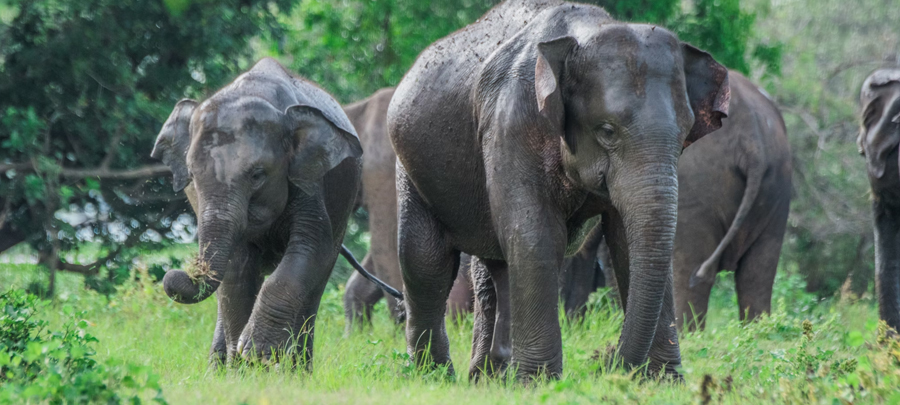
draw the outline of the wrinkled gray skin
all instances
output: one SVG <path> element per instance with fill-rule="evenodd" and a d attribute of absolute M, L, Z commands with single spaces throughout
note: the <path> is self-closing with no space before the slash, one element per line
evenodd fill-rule
<path fill-rule="evenodd" d="M 678 198 L 678 221 L 675 240 L 674 266 L 676 325 L 680 328 L 686 326 L 691 330 L 704 325 L 710 293 L 718 272 L 722 270 L 734 271 L 740 320 L 752 320 L 770 311 L 772 288 L 783 241 L 790 206 L 792 165 L 790 148 L 783 120 L 777 105 L 741 74 L 732 71 L 729 75 L 731 101 L 728 118 L 723 120 L 722 128 L 708 135 L 684 151 L 678 166 L 679 193 Z"/>
<path fill-rule="evenodd" d="M 274 60 L 264 59 L 202 103 L 184 99 L 178 103 L 159 134 L 152 156 L 163 160 L 172 169 L 175 191 L 184 189 L 198 218 L 199 268 L 208 268 L 207 275 L 193 279 L 180 269 L 167 272 L 162 283 L 168 296 L 180 303 L 197 303 L 207 298 L 215 291 L 218 295 L 218 316 L 210 357 L 213 367 L 237 356 L 271 361 L 273 351 L 289 350 L 291 363 L 311 367 L 315 318 L 320 299 L 337 256 L 347 222 L 357 194 L 361 150 L 355 130 L 336 101 L 324 91 L 303 80 L 292 76 Z M 263 283 L 263 275 L 272 274 Z"/>
<path fill-rule="evenodd" d="M 562 344 L 557 314 L 559 273 L 565 254 L 573 254 L 601 214 L 625 304 L 625 321 L 617 352 L 626 367 L 639 367 L 649 360 L 650 370 L 675 374 L 680 361 L 674 318 L 671 269 L 677 206 L 677 162 L 683 147 L 718 128 L 728 106 L 727 70 L 702 51 L 678 41 L 673 34 L 659 27 L 615 22 L 599 7 L 561 2 L 516 1 L 500 4 L 477 22 L 433 44 L 423 52 L 397 88 L 388 112 L 388 131 L 398 158 L 399 254 L 406 295 L 408 353 L 421 364 L 427 357 L 436 364 L 451 364 L 444 321 L 445 302 L 454 279 L 461 251 L 477 256 L 487 269 L 492 286 L 484 280 L 476 287 L 476 328 L 484 328 L 484 343 L 475 342 L 470 374 L 493 373 L 509 361 L 521 380 L 540 374 L 558 377 L 562 370 Z M 509 318 L 509 347 L 493 336 L 491 323 Z"/>
<path fill-rule="evenodd" d="M 866 159 L 868 175 L 872 192 L 872 203 L 875 239 L 876 293 L 878 298 L 880 319 L 884 320 L 895 332 L 900 330 L 900 170 L 898 165 L 900 138 L 900 69 L 882 69 L 873 73 L 864 83 L 861 90 L 860 101 L 862 109 L 862 126 L 858 140 L 859 149 Z"/>
<path fill-rule="evenodd" d="M 370 249 L 362 264 L 378 278 L 395 288 L 402 289 L 399 261 L 397 254 L 397 224 L 396 157 L 388 136 L 386 126 L 387 110 L 395 89 L 385 87 L 369 97 L 344 107 L 344 111 L 358 133 L 363 150 L 360 196 L 356 202 L 367 210 L 371 235 Z M 354 271 L 348 281 L 343 299 L 348 333 L 357 325 L 370 325 L 372 307 L 382 298 L 386 299 L 393 319 L 402 323 L 402 311 L 397 300 Z M 456 281 L 447 303 L 453 316 L 471 311 L 472 296 L 467 277 L 461 275 Z"/>

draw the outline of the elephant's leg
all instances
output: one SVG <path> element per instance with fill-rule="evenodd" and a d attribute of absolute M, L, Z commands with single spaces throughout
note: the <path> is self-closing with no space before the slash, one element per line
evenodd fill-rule
<path fill-rule="evenodd" d="M 671 272 L 667 276 L 660 313 L 648 353 L 648 370 L 652 375 L 663 369 L 669 376 L 681 378 L 676 369 L 681 363 L 674 308 L 673 276 Z M 641 280 L 632 280 L 631 275 L 628 248 L 625 242 L 625 228 L 621 216 L 614 212 L 610 212 L 605 215 L 603 220 L 604 238 L 608 247 L 609 258 L 614 272 L 613 278 L 616 282 L 621 302 L 627 314 L 628 295 L 633 292 L 629 289 L 632 282 Z"/>
<path fill-rule="evenodd" d="M 875 253 L 876 265 L 875 270 L 876 294 L 878 298 L 880 319 L 884 320 L 896 332 L 900 332 L 900 216 L 898 212 L 877 198 L 873 203 L 873 208 L 875 227 Z"/>
<path fill-rule="evenodd" d="M 707 277 L 699 279 L 699 283 L 692 288 L 690 284 L 691 276 L 698 271 L 703 264 L 715 250 L 723 235 L 722 231 L 715 232 L 715 228 L 692 218 L 702 218 L 694 215 L 690 212 L 679 213 L 679 222 L 677 226 L 673 260 L 674 292 L 675 306 L 674 310 L 676 327 L 680 330 L 694 331 L 698 328 L 703 329 L 705 324 L 710 295 L 716 277 Z"/>
<path fill-rule="evenodd" d="M 382 296 L 382 291 L 373 283 L 366 279 L 357 272 L 353 272 L 350 277 L 347 283 L 343 300 L 345 312 L 346 326 L 345 332 L 350 333 L 355 326 L 360 328 L 371 324 L 371 316 L 373 307 Z M 365 269 L 369 270 L 373 269 L 372 264 L 371 255 L 367 255 L 361 264 Z"/>
<path fill-rule="evenodd" d="M 512 355 L 510 298 L 509 275 L 507 265 L 504 261 L 475 259 L 471 268 L 476 274 L 471 278 L 476 285 L 476 322 L 474 330 L 472 359 L 470 363 L 470 377 L 477 379 L 482 375 L 490 377 L 501 373 L 507 368 Z"/>
<path fill-rule="evenodd" d="M 562 272 L 567 274 L 560 275 L 563 281 L 561 294 L 564 304 L 565 313 L 570 320 L 582 317 L 587 309 L 586 305 L 590 296 L 602 283 L 598 284 L 598 278 L 603 276 L 598 272 L 598 264 L 597 255 L 599 246 L 603 239 L 601 226 L 596 226 L 586 238 L 580 250 L 572 257 L 564 261 Z"/>
<path fill-rule="evenodd" d="M 259 293 L 250 318 L 240 337 L 237 349 L 244 358 L 261 358 L 265 363 L 272 358 L 277 361 L 284 357 L 290 358 L 291 367 L 300 366 L 312 371 L 315 318 L 321 298 L 338 254 L 330 223 L 322 218 L 328 218 L 322 199 L 316 195 L 289 202 L 291 213 L 290 238 L 284 255 L 272 275 L 265 280 Z"/>
<path fill-rule="evenodd" d="M 418 365 L 425 365 L 429 363 L 448 366 L 451 373 L 453 372 L 449 351 L 449 342 L 445 327 L 446 302 L 459 265 L 459 252 L 454 250 L 446 239 L 442 227 L 427 209 L 424 202 L 402 168 L 398 167 L 397 178 L 399 201 L 399 222 L 398 235 L 400 266 L 405 288 L 406 322 L 406 337 L 408 353 Z"/>
<path fill-rule="evenodd" d="M 455 279 L 449 295 L 447 303 L 448 309 L 448 314 L 452 320 L 457 320 L 465 317 L 465 315 L 473 310 L 473 290 L 469 275 L 470 271 L 469 267 L 472 263 L 476 259 L 467 255 L 461 255 L 461 261 L 458 273 Z"/>
<path fill-rule="evenodd" d="M 473 256 L 469 268 L 470 278 L 474 292 L 474 311 L 472 352 L 469 370 L 470 379 L 476 380 L 483 374 L 489 374 L 494 368 L 489 359 L 493 339 L 497 308 L 497 295 L 493 281 L 489 272 L 482 262 Z"/>
<path fill-rule="evenodd" d="M 739 318 L 743 321 L 754 320 L 763 313 L 769 313 L 771 309 L 771 300 L 774 281 L 783 242 L 784 226 L 780 226 L 780 231 L 767 232 L 760 236 L 746 252 L 740 260 L 735 273 L 735 283 L 739 309 Z"/>
<path fill-rule="evenodd" d="M 210 368 L 214 370 L 219 368 L 225 365 L 227 360 L 227 347 L 225 337 L 224 328 L 223 313 L 221 299 L 219 300 L 217 311 L 217 319 L 213 339 L 211 346 L 208 360 Z M 217 292 L 217 297 L 219 297 L 220 292 Z"/>
<path fill-rule="evenodd" d="M 676 368 L 681 365 L 680 350 L 678 342 L 678 330 L 676 326 L 674 307 L 673 290 L 673 277 L 669 276 L 666 283 L 666 289 L 664 295 L 662 307 L 655 334 L 654 339 L 649 352 L 649 363 L 648 368 L 651 375 L 657 374 L 661 371 L 665 371 L 665 375 L 681 377 L 677 372 Z"/>
<path fill-rule="evenodd" d="M 508 301 L 510 306 L 510 334 L 512 349 L 510 366 L 515 368 L 518 380 L 527 380 L 540 375 L 556 378 L 562 373 L 562 342 L 558 315 L 559 297 L 559 273 L 563 260 L 567 236 L 564 219 L 560 213 L 548 207 L 533 194 L 519 185 L 501 184 L 496 182 L 491 185 L 491 208 L 495 213 L 499 240 L 508 266 L 509 300 L 499 297 L 501 280 L 493 274 L 498 291 L 498 306 L 502 315 L 502 304 Z M 499 336 L 503 323 L 499 317 L 493 342 L 503 341 Z M 494 345 L 491 352 L 503 347 Z"/>
<path fill-rule="evenodd" d="M 239 338 L 251 315 L 257 295 L 262 283 L 262 279 L 259 267 L 260 252 L 255 248 L 245 246 L 235 246 L 224 278 L 217 291 L 218 311 L 221 322 L 222 342 L 227 354 L 227 361 L 231 361 L 234 357 Z"/>

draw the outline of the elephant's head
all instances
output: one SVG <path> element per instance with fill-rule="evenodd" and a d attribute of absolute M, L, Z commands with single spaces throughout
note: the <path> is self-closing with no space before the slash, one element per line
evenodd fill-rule
<path fill-rule="evenodd" d="M 230 96 L 226 94 L 199 104 L 191 100 L 183 100 L 177 104 L 158 136 L 152 156 L 163 160 L 172 169 L 174 190 L 179 191 L 192 182 L 197 195 L 197 203 L 200 274 L 189 275 L 181 270 L 169 271 L 164 278 L 164 290 L 173 299 L 182 303 L 194 303 L 204 300 L 216 290 L 224 275 L 234 244 L 262 234 L 281 216 L 287 204 L 290 183 L 309 195 L 318 194 L 324 174 L 349 157 L 359 158 L 361 148 L 355 131 L 344 116 L 332 117 L 335 111 L 341 111 L 336 103 L 328 108 L 297 104 L 282 110 L 263 98 L 248 96 Z"/>
<path fill-rule="evenodd" d="M 623 221 L 633 285 L 639 285 L 628 297 L 627 312 L 635 311 L 636 317 L 627 316 L 623 337 L 643 339 L 642 333 L 652 331 L 660 310 L 666 279 L 670 273 L 677 212 L 677 161 L 683 149 L 721 126 L 721 121 L 727 114 L 730 95 L 727 70 L 705 52 L 681 42 L 670 32 L 655 26 L 614 23 L 587 30 L 583 27 L 571 30 L 572 34 L 538 44 L 535 66 L 535 92 L 538 110 L 558 127 L 565 170 L 568 177 L 582 188 L 600 195 L 608 195 Z M 646 353 L 624 353 L 626 359 L 645 359 Z M 633 346 L 648 348 L 649 342 Z"/>
<path fill-rule="evenodd" d="M 860 103 L 863 109 L 861 127 L 857 142 L 860 152 L 866 156 L 869 176 L 873 183 L 882 178 L 889 163 L 889 157 L 895 156 L 900 142 L 900 69 L 882 69 L 875 72 L 867 78 L 862 87 L 860 97 Z"/>

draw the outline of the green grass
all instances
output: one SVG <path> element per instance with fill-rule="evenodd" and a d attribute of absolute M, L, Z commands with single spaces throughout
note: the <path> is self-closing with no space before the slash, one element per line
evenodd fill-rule
<path fill-rule="evenodd" d="M 720 277 L 706 331 L 681 337 L 684 384 L 634 379 L 621 370 L 599 372 L 594 352 L 617 342 L 623 315 L 617 310 L 601 305 L 603 293 L 595 294 L 595 305 L 583 323 L 563 324 L 564 374 L 560 380 L 539 382 L 526 387 L 514 382 L 495 381 L 473 385 L 465 378 L 471 346 L 471 316 L 448 327 L 456 376 L 449 378 L 414 370 L 408 365 L 402 328 L 390 323 L 384 304 L 378 305 L 372 329 L 345 338 L 340 289 L 327 290 L 318 315 L 313 373 L 245 369 L 214 372 L 207 370 L 207 357 L 217 308 L 214 297 L 194 306 L 175 304 L 166 297 L 159 285 L 131 283 L 110 298 L 82 289 L 80 277 L 64 274 L 57 279 L 61 290 L 56 303 L 43 315 L 52 325 L 69 320 L 65 306 L 86 311 L 87 331 L 98 338 L 98 359 L 114 359 L 150 367 L 160 376 L 165 398 L 170 404 L 392 403 L 482 404 L 537 403 L 702 403 L 701 382 L 711 376 L 707 391 L 714 403 L 900 403 L 900 345 L 891 346 L 876 343 L 877 313 L 869 299 L 850 303 L 820 301 L 802 292 L 802 285 L 795 277 L 778 277 L 772 315 L 748 326 L 738 324 L 731 277 Z M 0 288 L 21 288 L 41 276 L 35 265 L 0 265 Z M 804 335 L 802 321 L 810 320 L 811 332 Z"/>

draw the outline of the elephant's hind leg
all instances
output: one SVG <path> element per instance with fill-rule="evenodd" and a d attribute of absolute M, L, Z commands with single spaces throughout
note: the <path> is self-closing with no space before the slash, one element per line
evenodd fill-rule
<path fill-rule="evenodd" d="M 739 316 L 742 321 L 754 320 L 763 313 L 770 313 L 772 292 L 783 241 L 783 237 L 786 224 L 786 214 L 785 219 L 781 221 L 777 221 L 753 243 L 739 261 L 735 275 L 735 282 L 739 308 Z"/>
<path fill-rule="evenodd" d="M 691 331 L 704 328 L 707 314 L 710 294 L 714 284 L 715 277 L 704 279 L 698 284 L 691 288 L 690 283 L 691 277 L 714 251 L 722 235 L 714 233 L 709 225 L 698 223 L 693 223 L 684 219 L 690 215 L 679 215 L 679 223 L 676 231 L 675 250 L 673 264 L 675 309 L 676 325 L 680 331 L 684 329 Z"/>
<path fill-rule="evenodd" d="M 347 283 L 343 299 L 345 312 L 346 326 L 345 332 L 349 334 L 355 328 L 361 328 L 365 326 L 371 325 L 371 318 L 373 307 L 382 297 L 382 292 L 378 286 L 362 277 L 358 272 L 354 272 L 349 279 Z M 362 266 L 366 269 L 371 271 L 373 267 L 371 255 L 367 255 L 362 262 Z"/>
<path fill-rule="evenodd" d="M 441 226 L 427 209 L 424 202 L 402 168 L 398 168 L 397 177 L 399 201 L 399 254 L 401 271 L 406 294 L 405 299 L 407 317 L 406 328 L 406 336 L 408 352 L 419 366 L 429 363 L 449 366 L 449 372 L 453 372 L 449 351 L 449 342 L 445 327 L 446 302 L 458 268 L 459 252 L 454 250 L 447 241 Z"/>
<path fill-rule="evenodd" d="M 508 365 L 512 352 L 510 337 L 510 312 L 509 281 L 506 263 L 501 261 L 485 261 L 473 257 L 472 264 L 470 268 L 472 282 L 475 287 L 475 315 L 473 337 L 473 348 L 469 371 L 470 378 L 477 380 L 483 375 L 490 377 L 502 373 Z"/>

